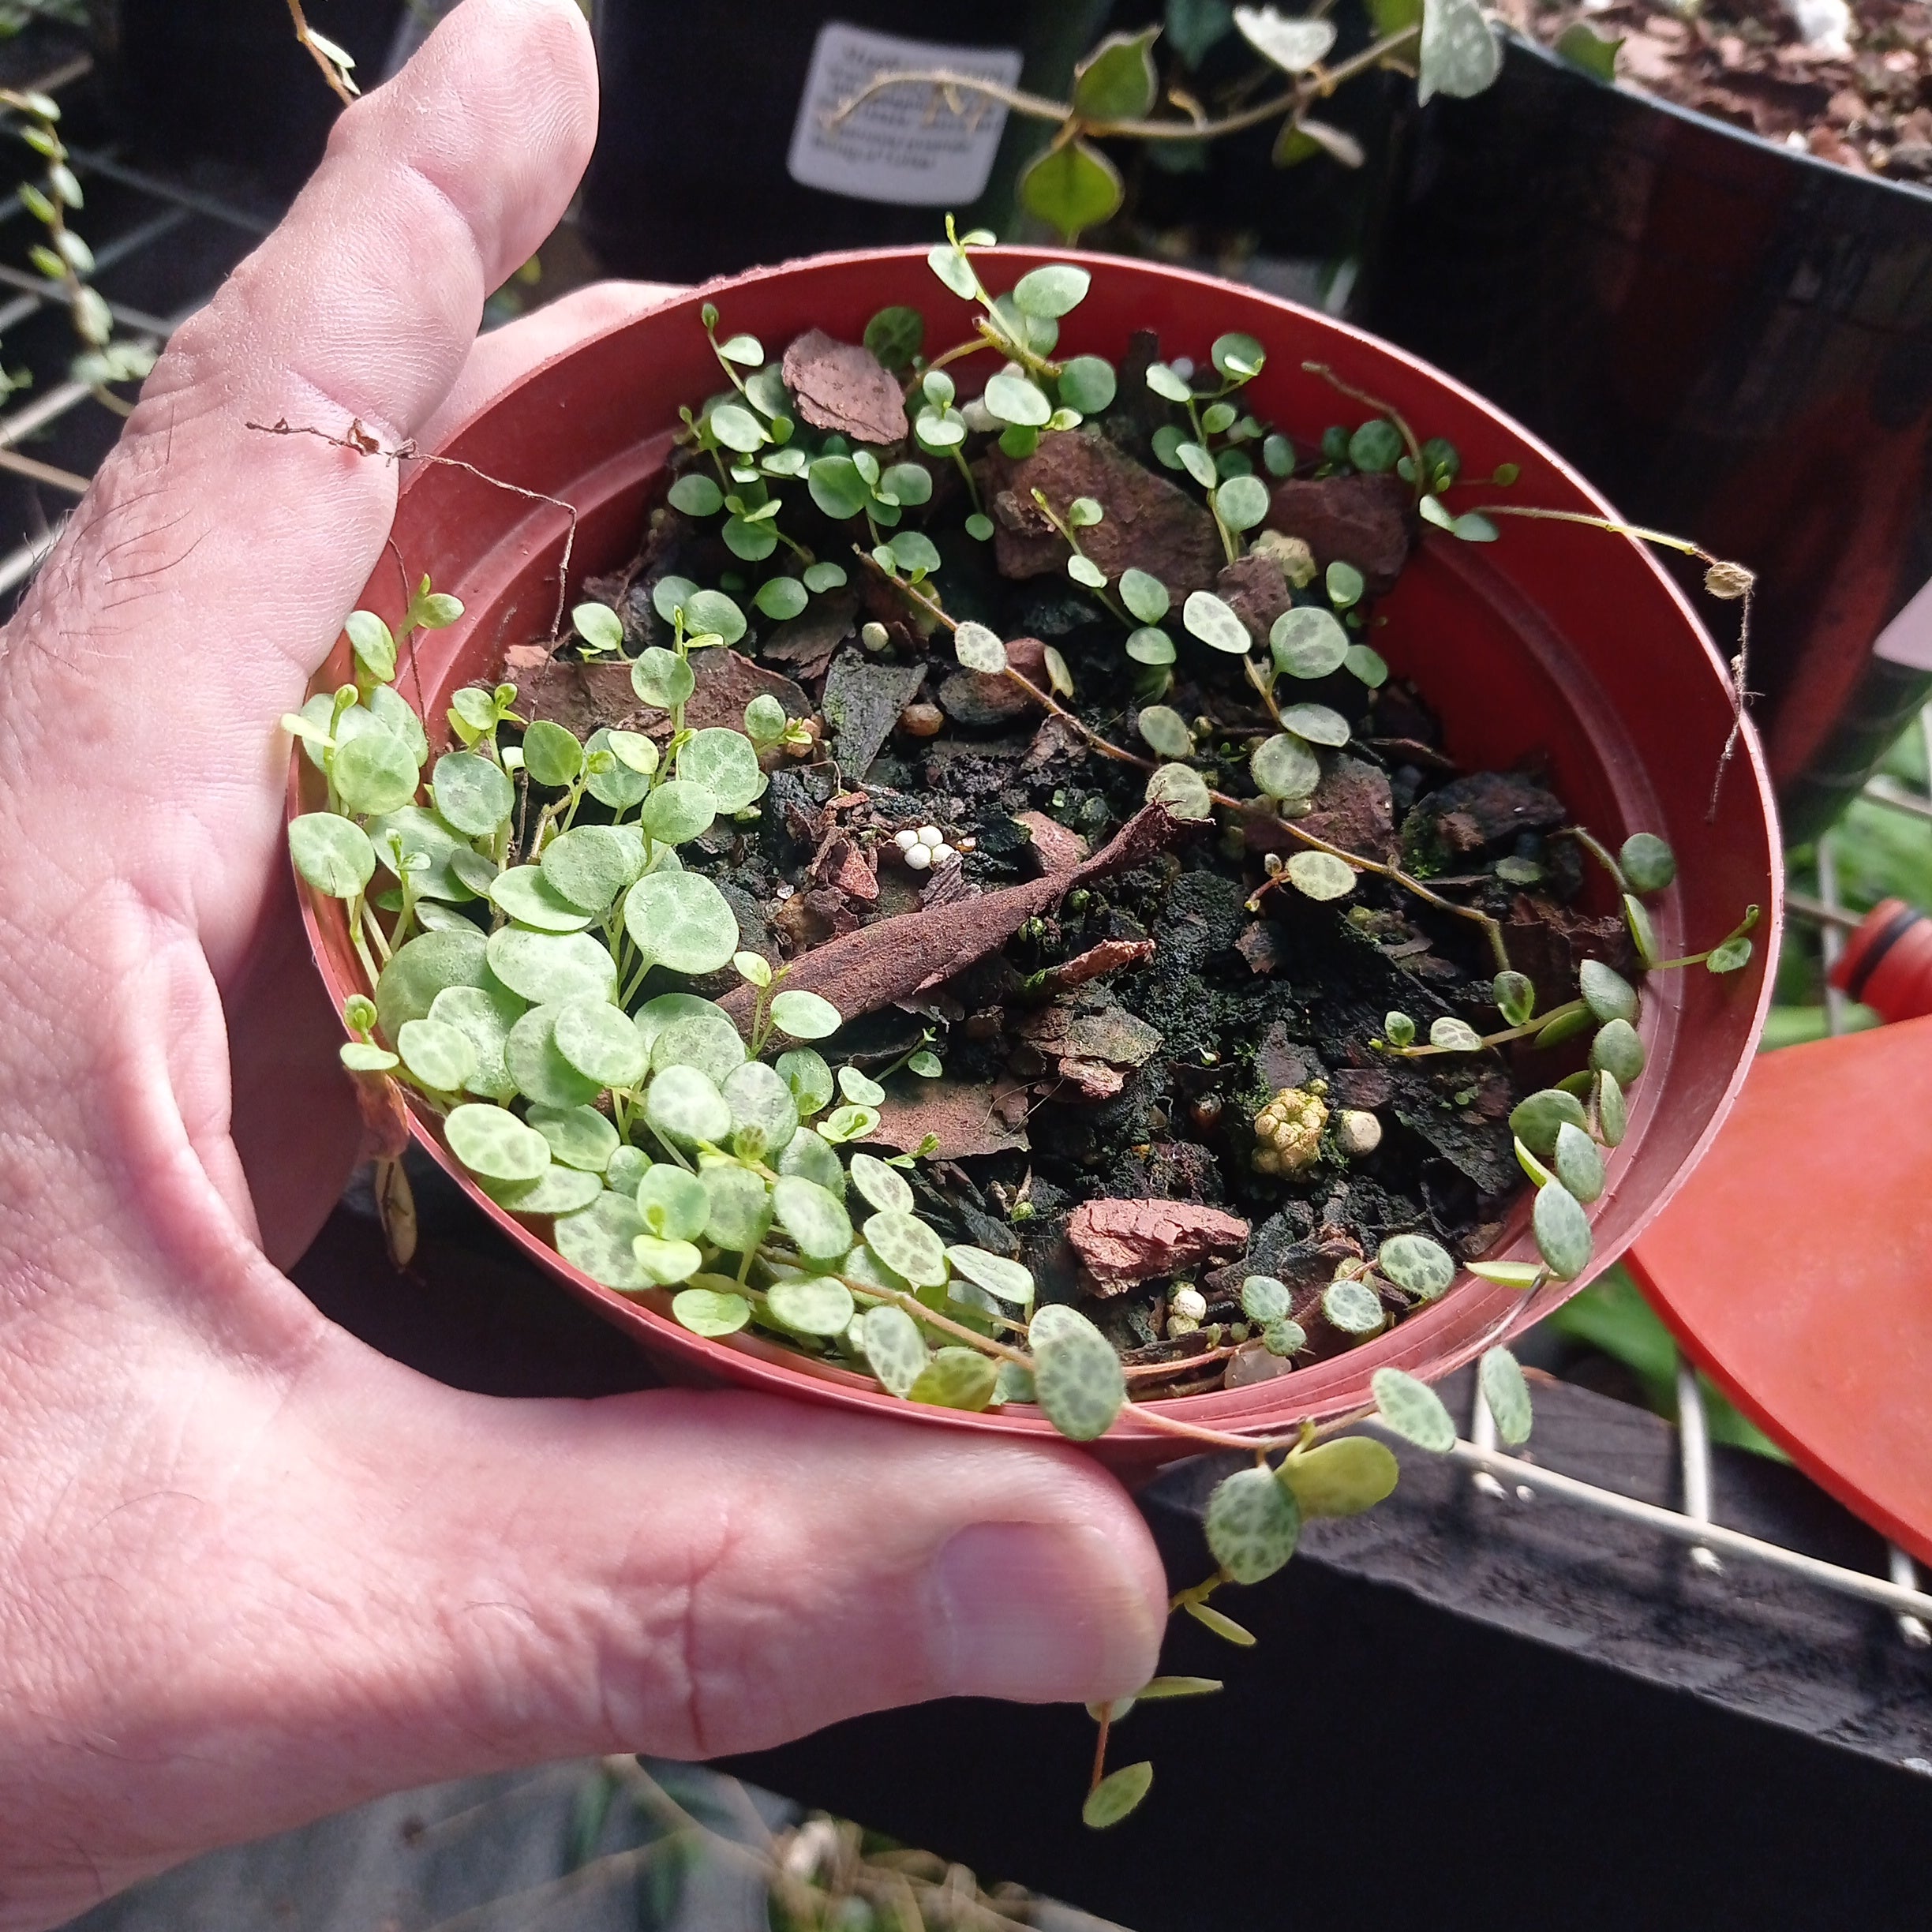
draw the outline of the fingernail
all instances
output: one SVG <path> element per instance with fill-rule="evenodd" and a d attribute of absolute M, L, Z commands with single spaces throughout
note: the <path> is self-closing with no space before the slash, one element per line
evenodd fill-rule
<path fill-rule="evenodd" d="M 1159 1629 L 1139 1574 L 1122 1563 L 1119 1551 L 1096 1529 L 1071 1525 L 997 1523 L 974 1525 L 955 1534 L 942 1549 L 932 1571 L 938 1627 L 935 1633 L 935 1672 L 950 1694 L 990 1696 L 1023 1702 L 1090 1701 L 1128 1694 L 1151 1674 L 1158 1647 Z"/>

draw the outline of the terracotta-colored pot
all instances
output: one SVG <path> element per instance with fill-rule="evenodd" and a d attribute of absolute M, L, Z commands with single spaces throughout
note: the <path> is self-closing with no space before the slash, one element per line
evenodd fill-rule
<path fill-rule="evenodd" d="M 1473 547 L 1432 532 L 1381 610 L 1377 646 L 1435 706 L 1461 763 L 1498 769 L 1537 755 L 1578 818 L 1614 843 L 1637 829 L 1660 832 L 1679 855 L 1679 882 L 1653 907 L 1666 957 L 1715 943 L 1752 902 L 1765 909 L 1750 967 L 1722 979 L 1698 971 L 1653 975 L 1643 1001 L 1649 1061 L 1595 1221 L 1597 1272 L 1616 1258 L 1663 1208 L 1713 1137 L 1749 1066 L 1773 986 L 1781 890 L 1773 802 L 1757 743 L 1747 730 L 1708 821 L 1712 781 L 1732 718 L 1724 663 L 1684 597 L 1636 544 L 1578 526 L 1508 521 L 1499 543 Z M 727 331 L 751 331 L 773 348 L 814 325 L 853 341 L 877 309 L 903 302 L 969 329 L 967 312 L 931 275 L 920 249 L 832 255 L 752 272 L 691 293 L 541 367 L 462 429 L 446 452 L 579 510 L 572 577 L 627 561 L 684 406 L 720 386 L 697 310 L 713 300 Z M 1142 261 L 1091 256 L 1092 292 L 1065 324 L 1060 350 L 1121 356 L 1134 328 L 1158 330 L 1166 353 L 1204 360 L 1214 335 L 1238 328 L 1264 343 L 1269 362 L 1250 391 L 1256 411 L 1309 443 L 1331 422 L 1363 414 L 1301 365 L 1317 360 L 1459 447 L 1468 476 L 1520 462 L 1515 501 L 1601 513 L 1608 507 L 1556 455 L 1468 391 L 1375 338 L 1256 291 Z M 442 740 L 447 695 L 462 683 L 493 680 L 507 646 L 549 634 L 565 515 L 450 467 L 422 466 L 403 489 L 394 534 L 408 568 L 464 599 L 465 619 L 424 638 L 397 682 Z M 635 1336 L 667 1372 L 1005 1436 L 1050 1436 L 1050 1425 L 1028 1406 L 976 1415 L 905 1405 L 854 1374 L 811 1363 L 759 1339 L 701 1339 L 669 1319 L 664 1297 L 626 1297 L 597 1286 L 472 1186 L 423 1115 L 414 1125 L 421 1142 L 536 1263 Z M 1549 1285 L 1529 1298 L 1467 1277 L 1440 1301 L 1361 1348 L 1270 1381 L 1159 1406 L 1219 1429 L 1267 1430 L 1364 1406 L 1372 1370 L 1390 1364 L 1433 1378 L 1539 1319 L 1582 1283 Z M 323 977 L 337 1000 L 361 987 L 339 903 L 305 898 L 306 919 Z M 1129 1412 L 1094 1449 L 1119 1469 L 1141 1472 L 1186 1448 Z M 1054 256 L 1012 248 L 979 258 L 996 292 Z M 398 572 L 386 563 L 364 593 L 369 608 L 399 615 Z M 290 781 L 290 811 L 314 808 L 313 774 L 298 757 Z M 1496 1253 L 1528 1258 L 1526 1201 Z M 317 680 L 324 689 L 348 676 L 345 643 Z"/>

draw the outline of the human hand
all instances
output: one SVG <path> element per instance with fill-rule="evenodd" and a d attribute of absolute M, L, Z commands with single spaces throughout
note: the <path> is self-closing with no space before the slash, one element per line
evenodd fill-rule
<path fill-rule="evenodd" d="M 395 470 L 309 440 L 249 434 L 248 421 L 365 425 L 388 447 L 447 423 L 549 347 L 650 294 L 599 292 L 472 347 L 481 300 L 549 232 L 590 152 L 595 85 L 586 36 L 572 0 L 466 0 L 402 77 L 344 115 L 324 167 L 277 234 L 177 335 L 115 451 L 0 645 L 0 820 L 10 869 L 0 907 L 0 974 L 10 1012 L 0 1052 L 0 1928 L 44 1926 L 178 1858 L 417 1783 L 580 1753 L 631 1749 L 694 1757 L 762 1746 L 866 1709 L 949 1694 L 1088 1699 L 1126 1693 L 1151 1671 L 1163 1615 L 1161 1574 L 1141 1522 L 1118 1487 L 1078 1453 L 1002 1445 L 750 1396 L 665 1392 L 583 1403 L 496 1401 L 447 1390 L 380 1357 L 323 1320 L 283 1275 L 335 1200 L 356 1148 L 355 1105 L 334 1056 L 340 1033 L 305 954 L 283 845 L 281 714 L 296 706 L 380 554 L 394 507 Z"/>

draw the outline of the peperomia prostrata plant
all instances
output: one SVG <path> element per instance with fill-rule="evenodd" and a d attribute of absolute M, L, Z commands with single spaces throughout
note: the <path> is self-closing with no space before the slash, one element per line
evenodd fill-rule
<path fill-rule="evenodd" d="M 1296 698 L 1296 686 L 1342 678 L 1365 695 L 1386 683 L 1365 574 L 1266 527 L 1270 477 L 1391 474 L 1449 537 L 1493 541 L 1491 516 L 1448 507 L 1461 460 L 1385 408 L 1329 432 L 1312 462 L 1243 402 L 1267 352 L 1245 332 L 1217 336 L 1203 369 L 1156 359 L 1138 377 L 1165 417 L 1151 438 L 1154 461 L 1201 504 L 1227 561 L 1271 556 L 1297 594 L 1261 642 L 1215 591 L 1174 598 L 1151 571 L 1095 560 L 1109 506 L 1085 494 L 1033 504 L 1138 681 L 1143 758 L 1079 716 L 1066 659 L 1046 646 L 1038 683 L 1014 662 L 1000 631 L 946 609 L 944 539 L 987 544 L 994 529 L 969 447 L 1019 459 L 1115 402 L 1122 371 L 1096 354 L 1055 360 L 1060 323 L 1087 295 L 1088 270 L 1054 263 L 990 294 L 968 235 L 932 252 L 938 279 L 972 309 L 969 333 L 928 358 L 919 310 L 888 309 L 865 331 L 868 361 L 905 399 L 908 450 L 814 426 L 783 364 L 701 312 L 727 387 L 690 410 L 667 501 L 732 560 L 713 583 L 661 573 L 648 593 L 657 642 L 641 641 L 610 604 L 578 604 L 567 646 L 584 662 L 621 661 L 653 730 L 575 730 L 522 710 L 510 682 L 455 693 L 441 754 L 399 687 L 417 631 L 455 621 L 461 605 L 421 582 L 398 628 L 364 611 L 347 622 L 356 677 L 290 719 L 326 796 L 290 828 L 294 863 L 311 889 L 340 902 L 368 988 L 347 1003 L 346 1061 L 380 1110 L 402 1090 L 482 1191 L 594 1280 L 719 1342 L 751 1330 L 910 1403 L 974 1410 L 1024 1401 L 1074 1441 L 1103 1436 L 1126 1411 L 1175 1438 L 1256 1456 L 1216 1491 L 1207 1522 L 1215 1574 L 1174 1604 L 1238 1643 L 1246 1634 L 1208 1599 L 1222 1585 L 1258 1582 L 1289 1559 L 1303 1517 L 1367 1508 L 1393 1485 L 1395 1460 L 1345 1418 L 1267 1438 L 1222 1434 L 1141 1400 L 1161 1391 L 1083 1312 L 1039 1295 L 1029 1267 L 986 1246 L 946 1241 L 922 1211 L 916 1154 L 871 1151 L 893 1072 L 942 1078 L 932 1027 L 887 1067 L 826 1057 L 848 1015 L 784 963 L 747 949 L 732 906 L 691 856 L 715 825 L 756 822 L 773 762 L 818 750 L 811 725 L 765 695 L 743 706 L 741 728 L 686 722 L 704 653 L 730 650 L 759 619 L 784 623 L 848 583 L 847 563 L 817 553 L 830 526 L 858 572 L 890 593 L 926 636 L 948 631 L 961 668 L 1008 683 L 1098 755 L 1147 772 L 1147 796 L 1174 818 L 1265 823 L 1299 850 L 1267 854 L 1249 905 L 1284 891 L 1312 904 L 1350 900 L 1365 876 L 1480 929 L 1493 958 L 1497 1031 L 1391 1013 L 1366 1047 L 1396 1060 L 1449 1058 L 1589 1031 L 1589 1066 L 1517 1106 L 1511 1125 L 1535 1200 L 1536 1264 L 1473 1262 L 1474 1274 L 1522 1291 L 1588 1266 L 1589 1221 L 1642 1060 L 1636 987 L 1608 967 L 1586 961 L 1574 998 L 1542 1013 L 1494 915 L 1451 896 L 1455 882 L 1345 848 L 1299 825 L 1329 755 L 1356 737 L 1343 710 Z M 1285 1362 L 1309 1351 L 1308 1323 L 1349 1346 L 1450 1292 L 1462 1264 L 1429 1234 L 1405 1230 L 1336 1267 L 1312 1312 L 1271 1275 L 1248 1275 L 1239 1293 L 1243 1334 Z M 1734 972 L 1750 958 L 1749 924 L 1694 960 L 1661 960 L 1645 899 L 1668 885 L 1675 863 L 1661 841 L 1638 833 L 1616 853 L 1575 826 L 1563 832 L 1616 882 L 1640 964 Z M 1283 1090 L 1258 1114 L 1255 1173 L 1282 1174 L 1376 1143 L 1310 1084 Z M 1239 663 L 1266 728 L 1245 735 L 1161 703 L 1192 652 Z M 1447 1412 L 1413 1377 L 1384 1369 L 1373 1380 L 1380 1421 L 1423 1449 L 1453 1446 Z M 1506 1440 L 1528 1430 L 1521 1373 L 1499 1349 L 1485 1360 L 1484 1384 Z M 1088 1809 L 1095 1825 L 1125 1814 L 1151 1776 L 1142 1765 L 1099 1776 Z M 958 861 L 936 825 L 897 835 L 908 871 Z M 949 368 L 982 353 L 1000 361 L 980 395 L 964 400 Z M 1199 1332 L 1205 1301 L 1180 1286 L 1170 1333 Z M 1192 1361 L 1210 1367 L 1235 1353 L 1216 1329 Z"/>

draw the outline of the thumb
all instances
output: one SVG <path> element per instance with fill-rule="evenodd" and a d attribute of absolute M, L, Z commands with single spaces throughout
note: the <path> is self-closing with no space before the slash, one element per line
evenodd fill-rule
<path fill-rule="evenodd" d="M 264 878 L 276 837 L 275 719 L 295 705 L 381 554 L 398 488 L 395 467 L 304 437 L 267 436 L 246 427 L 281 420 L 342 436 L 356 418 L 387 448 L 407 439 L 436 410 L 464 366 L 488 293 L 534 251 L 565 208 L 595 136 L 595 71 L 586 29 L 574 0 L 464 0 L 399 76 L 340 117 L 323 165 L 278 230 L 171 342 L 127 428 L 13 624 L 1 672 L 9 722 L 0 741 L 0 791 L 32 774 L 44 796 L 62 747 L 84 742 L 121 767 L 113 857 L 130 878 L 184 880 L 220 973 L 224 924 L 245 933 L 255 909 L 234 877 Z M 98 850 L 98 823 L 74 833 Z M 183 837 L 185 807 L 204 837 Z M 57 840 L 64 813 L 46 813 Z"/>

